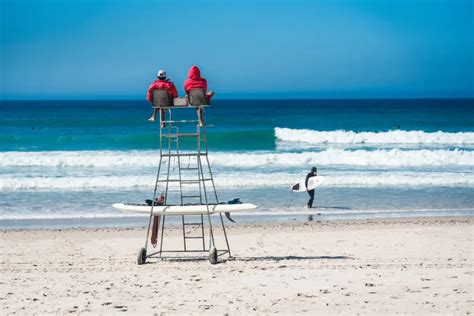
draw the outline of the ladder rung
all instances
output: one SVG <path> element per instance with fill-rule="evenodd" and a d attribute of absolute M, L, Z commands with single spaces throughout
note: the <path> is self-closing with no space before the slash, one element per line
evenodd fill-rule
<path fill-rule="evenodd" d="M 211 181 L 214 179 L 208 178 L 203 178 L 205 179 L 193 180 L 182 180 L 183 183 L 197 183 L 205 181 Z"/>
<path fill-rule="evenodd" d="M 201 155 L 202 156 L 207 155 L 207 152 L 204 151 L 200 153 L 193 153 L 173 154 L 162 154 L 161 156 L 165 157 L 169 157 L 184 156 L 197 156 Z"/>
<path fill-rule="evenodd" d="M 170 138 L 189 137 L 197 137 L 201 135 L 198 133 L 178 133 L 176 134 L 163 134 L 160 136 Z"/>
<path fill-rule="evenodd" d="M 162 122 L 167 123 L 185 123 L 192 122 L 190 123 L 197 122 L 198 122 L 198 120 L 165 120 Z M 167 127 L 162 127 L 162 129 L 169 128 Z"/>
<path fill-rule="evenodd" d="M 188 239 L 204 239 L 204 237 L 190 236 L 191 237 L 186 236 L 183 238 Z"/>
<path fill-rule="evenodd" d="M 184 225 L 189 226 L 187 225 L 192 226 L 199 226 L 204 225 L 202 223 L 198 222 L 196 223 L 184 223 Z"/>
<path fill-rule="evenodd" d="M 188 167 L 184 168 L 179 168 L 182 170 L 198 170 L 198 168 L 191 167 Z"/>
<path fill-rule="evenodd" d="M 162 180 L 158 180 L 158 182 L 180 182 L 180 180 L 183 184 L 186 183 L 192 184 L 193 183 L 198 183 L 204 181 L 211 181 L 214 179 L 208 178 L 204 178 L 206 179 L 194 180 L 184 180 L 174 179 Z"/>
<path fill-rule="evenodd" d="M 190 181 L 196 181 L 197 184 L 198 182 L 198 180 L 184 180 L 174 179 L 171 179 L 167 180 L 158 180 L 158 182 L 180 182 L 184 183 Z"/>
<path fill-rule="evenodd" d="M 194 196 L 189 195 L 191 196 L 180 196 L 183 198 L 199 198 L 202 196 L 198 195 Z"/>

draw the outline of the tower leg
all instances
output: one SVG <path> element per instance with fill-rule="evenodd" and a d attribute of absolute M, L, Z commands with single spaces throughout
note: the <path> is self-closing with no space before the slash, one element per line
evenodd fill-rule
<path fill-rule="evenodd" d="M 222 226 L 223 232 L 225 239 L 228 252 L 228 257 L 230 258 L 232 257 L 231 254 L 230 248 L 226 232 L 225 225 L 223 220 L 222 213 L 219 213 L 220 218 Z"/>
<path fill-rule="evenodd" d="M 163 215 L 162 218 L 161 232 L 160 239 L 160 243 L 159 256 L 162 257 L 163 245 L 164 228 L 165 220 L 166 216 Z"/>

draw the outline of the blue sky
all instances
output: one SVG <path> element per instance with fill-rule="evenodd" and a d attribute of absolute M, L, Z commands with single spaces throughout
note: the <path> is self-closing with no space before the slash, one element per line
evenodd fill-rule
<path fill-rule="evenodd" d="M 304 1 L 296 0 L 217 1 L 181 0 L 161 1 L 143 0 L 1 0 L 0 99 L 131 99 L 144 98 L 148 86 L 160 68 L 165 68 L 181 94 L 189 66 L 197 64 L 209 82 L 209 87 L 217 92 L 216 98 L 339 98 L 364 97 L 474 97 L 474 11 L 472 1 L 450 0 L 373 1 L 353 0 Z"/>

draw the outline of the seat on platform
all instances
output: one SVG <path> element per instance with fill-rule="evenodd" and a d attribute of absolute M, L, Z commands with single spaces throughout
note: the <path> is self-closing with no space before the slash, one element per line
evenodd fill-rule
<path fill-rule="evenodd" d="M 153 106 L 156 107 L 166 107 L 173 106 L 173 100 L 169 95 L 167 90 L 154 90 L 153 93 Z"/>
<path fill-rule="evenodd" d="M 194 106 L 198 106 L 207 105 L 208 103 L 206 95 L 203 88 L 198 88 L 196 89 L 192 89 L 188 92 L 189 104 Z"/>

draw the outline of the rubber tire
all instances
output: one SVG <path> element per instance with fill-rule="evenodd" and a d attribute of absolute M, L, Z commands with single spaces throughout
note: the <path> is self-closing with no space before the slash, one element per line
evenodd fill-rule
<path fill-rule="evenodd" d="M 209 252 L 209 259 L 211 264 L 217 264 L 218 262 L 217 249 L 214 247 L 212 247 Z"/>
<path fill-rule="evenodd" d="M 141 248 L 138 254 L 137 261 L 138 265 L 141 265 L 146 263 L 146 250 L 145 248 Z"/>

